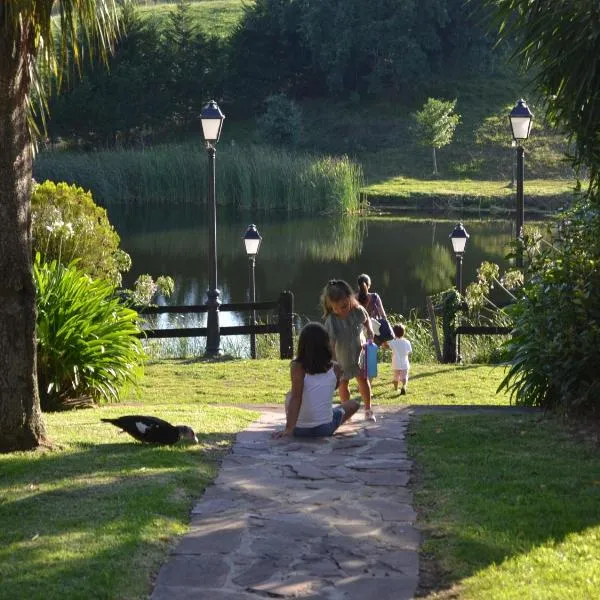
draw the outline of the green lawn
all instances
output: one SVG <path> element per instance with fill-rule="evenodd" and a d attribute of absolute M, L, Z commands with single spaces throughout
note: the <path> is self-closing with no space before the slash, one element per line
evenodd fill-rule
<path fill-rule="evenodd" d="M 403 206 L 417 208 L 434 198 L 441 206 L 446 203 L 466 202 L 476 208 L 484 209 L 513 210 L 516 196 L 516 189 L 509 186 L 507 181 L 460 179 L 420 179 L 398 176 L 379 183 L 364 187 L 362 191 L 367 195 L 372 203 L 382 203 L 392 206 Z M 532 179 L 524 182 L 524 194 L 528 211 L 535 209 L 549 209 L 552 204 L 562 205 L 572 198 L 575 185 L 575 180 L 557 179 Z"/>
<path fill-rule="evenodd" d="M 433 589 L 428 598 L 455 598 L 474 600 L 587 600 L 598 597 L 600 586 L 600 462 L 599 449 L 588 442 L 576 440 L 566 432 L 564 422 L 535 415 L 438 415 L 421 416 L 411 424 L 411 453 L 419 466 L 416 499 L 420 525 L 427 532 L 423 551 L 442 565 Z"/>
<path fill-rule="evenodd" d="M 252 0 L 193 0 L 190 4 L 190 12 L 196 24 L 204 33 L 222 38 L 228 37 L 242 17 L 244 5 L 252 5 Z M 165 19 L 175 7 L 175 3 L 164 2 L 151 3 L 151 2 L 138 1 L 138 8 L 143 18 L 150 18 Z"/>
<path fill-rule="evenodd" d="M 86 599 L 126 600 L 147 598 L 153 577 L 166 557 L 174 536 L 186 532 L 190 508 L 216 474 L 220 457 L 229 448 L 235 433 L 245 428 L 258 413 L 249 409 L 265 404 L 281 404 L 289 383 L 287 360 L 174 360 L 148 365 L 139 393 L 129 395 L 122 405 L 44 415 L 54 447 L 52 451 L 0 455 L 0 598 L 39 600 Z M 584 592 L 598 585 L 599 532 L 597 525 L 600 463 L 598 452 L 563 435 L 561 424 L 539 418 L 444 414 L 418 417 L 411 428 L 410 445 L 420 473 L 416 503 L 425 529 L 436 532 L 424 546 L 447 571 L 442 582 L 459 586 L 465 598 L 585 598 Z M 414 365 L 408 395 L 402 397 L 392 391 L 390 364 L 381 364 L 380 376 L 374 381 L 375 405 L 509 405 L 507 396 L 495 394 L 504 369 L 490 366 Z M 201 442 L 198 446 L 146 447 L 99 418 L 134 413 L 158 415 L 174 423 L 189 423 L 198 433 Z M 540 583 L 537 596 L 521 595 L 521 580 L 554 582 L 548 589 L 562 591 L 563 595 L 546 595 Z"/>

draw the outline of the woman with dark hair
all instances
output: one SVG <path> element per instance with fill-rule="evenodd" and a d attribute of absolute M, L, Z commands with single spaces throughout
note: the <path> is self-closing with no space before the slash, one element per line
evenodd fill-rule
<path fill-rule="evenodd" d="M 371 318 L 387 318 L 380 296 L 374 292 L 370 292 L 371 282 L 369 275 L 365 274 L 360 274 L 357 279 L 358 288 L 357 299 L 359 303 L 363 306 Z"/>
<path fill-rule="evenodd" d="M 387 316 L 380 297 L 377 293 L 369 291 L 371 286 L 371 278 L 366 274 L 362 274 L 357 277 L 358 291 L 356 297 L 358 301 L 365 309 L 370 318 L 376 320 L 381 328 L 382 322 L 385 322 L 386 331 L 377 331 L 374 340 L 378 345 L 394 337 L 390 329 L 388 332 L 389 326 L 387 320 Z"/>
<path fill-rule="evenodd" d="M 309 322 L 300 332 L 296 357 L 290 364 L 291 390 L 286 396 L 286 429 L 273 433 L 274 438 L 290 436 L 309 437 L 318 437 L 331 436 L 343 422 L 347 421 L 359 409 L 359 402 L 349 399 L 333 409 L 333 396 L 340 380 L 341 370 L 338 364 L 334 362 L 329 334 L 324 326 L 316 322 Z"/>

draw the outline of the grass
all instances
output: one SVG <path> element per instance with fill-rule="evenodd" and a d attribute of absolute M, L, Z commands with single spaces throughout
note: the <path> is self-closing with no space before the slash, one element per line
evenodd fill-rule
<path fill-rule="evenodd" d="M 554 599 L 585 600 L 596 597 L 600 584 L 600 521 L 598 510 L 600 499 L 600 456 L 597 448 L 586 442 L 578 441 L 566 431 L 564 423 L 537 415 L 424 415 L 412 422 L 410 447 L 419 467 L 419 483 L 415 497 L 421 526 L 427 531 L 423 552 L 431 559 L 425 562 L 425 572 L 433 557 L 443 571 L 429 573 L 430 591 L 426 598 L 460 598 L 466 600 L 547 600 Z"/>
<path fill-rule="evenodd" d="M 190 4 L 190 13 L 194 22 L 203 33 L 221 38 L 228 38 L 243 15 L 243 5 L 252 5 L 252 0 L 192 0 Z M 160 20 L 168 18 L 169 13 L 175 8 L 175 2 L 157 2 L 137 0 L 138 9 L 143 18 L 155 18 Z"/>
<path fill-rule="evenodd" d="M 384 204 L 392 206 L 401 206 L 412 209 L 430 205 L 432 200 L 441 206 L 460 202 L 461 206 L 500 211 L 514 211 L 516 189 L 508 185 L 506 181 L 463 179 L 418 179 L 399 176 L 389 178 L 383 182 L 367 186 L 362 190 L 373 204 Z M 568 179 L 533 179 L 524 181 L 524 191 L 528 213 L 536 209 L 545 211 L 564 204 L 573 197 L 575 181 Z"/>
<path fill-rule="evenodd" d="M 139 392 L 126 397 L 123 404 L 44 415 L 55 448 L 51 451 L 0 455 L 0 598 L 15 600 L 143 599 L 148 597 L 154 575 L 167 556 L 174 537 L 186 533 L 190 509 L 215 476 L 221 455 L 228 449 L 236 432 L 243 429 L 258 414 L 253 409 L 265 404 L 281 404 L 289 383 L 289 361 L 273 360 L 173 360 L 149 364 Z M 597 451 L 567 437 L 560 423 L 528 416 L 490 416 L 453 414 L 419 416 L 411 427 L 410 446 L 420 471 L 420 487 L 415 498 L 422 525 L 436 534 L 427 538 L 424 550 L 444 566 L 444 583 L 461 587 L 461 598 L 489 599 L 528 598 L 590 598 L 599 584 L 600 532 L 597 525 L 600 461 Z M 507 395 L 495 393 L 504 369 L 481 365 L 466 366 L 414 364 L 407 396 L 400 396 L 392 390 L 390 363 L 383 363 L 374 384 L 375 405 L 509 405 Z M 134 413 L 154 414 L 175 423 L 191 424 L 202 442 L 199 446 L 155 447 L 142 446 L 99 418 Z M 536 584 L 530 593 L 524 582 Z"/>
<path fill-rule="evenodd" d="M 147 366 L 141 389 L 142 397 L 153 403 L 163 398 L 179 398 L 179 402 L 201 405 L 234 405 L 242 406 L 282 404 L 284 393 L 289 389 L 289 360 L 261 360 L 254 361 L 248 360 L 223 362 L 184 360 L 161 361 Z M 476 404 L 481 405 L 510 405 L 506 393 L 496 394 L 496 389 L 504 372 L 504 368 L 485 365 L 458 367 L 452 365 L 430 364 L 416 364 L 411 374 L 410 393 L 402 398 L 393 391 L 391 363 L 379 363 L 379 375 L 373 382 L 375 404 L 388 405 L 411 404 L 444 405 Z M 357 390 L 352 382 L 351 389 L 356 394 Z M 455 380 L 460 380 L 461 385 L 455 385 Z"/>
<path fill-rule="evenodd" d="M 313 212 L 356 212 L 359 208 L 362 174 L 360 167 L 344 156 L 335 158 L 287 151 L 261 146 L 223 145 L 219 147 L 216 164 L 218 186 L 218 202 L 235 209 L 275 210 Z M 88 153 L 69 151 L 50 151 L 40 154 L 36 160 L 34 176 L 38 180 L 64 181 L 91 190 L 95 201 L 107 206 L 117 203 L 172 204 L 197 204 L 199 199 L 206 201 L 207 179 L 207 156 L 201 145 L 188 143 L 157 146 L 146 150 L 113 150 Z"/>
<path fill-rule="evenodd" d="M 22 599 L 119 600 L 147 598 L 151 584 L 151 577 L 165 559 L 172 538 L 187 531 L 190 507 L 215 476 L 220 456 L 228 449 L 236 432 L 245 427 L 255 414 L 250 411 L 176 403 L 164 398 L 154 404 L 143 398 L 143 404 L 44 415 L 48 431 L 56 446 L 53 452 L 0 454 L 0 520 L 0 599 Z M 99 422 L 101 418 L 134 412 L 151 413 L 176 423 L 191 423 L 198 431 L 200 445 L 177 447 L 148 447 L 140 445 L 111 425 Z"/>

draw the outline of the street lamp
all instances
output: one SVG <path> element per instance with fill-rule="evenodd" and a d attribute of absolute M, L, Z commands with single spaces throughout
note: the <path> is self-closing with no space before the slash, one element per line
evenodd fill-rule
<path fill-rule="evenodd" d="M 207 338 L 205 355 L 210 357 L 221 355 L 219 319 L 220 292 L 217 286 L 217 251 L 216 218 L 215 166 L 216 146 L 221 132 L 224 116 L 216 102 L 212 99 L 203 109 L 201 113 L 201 120 L 208 156 L 208 194 L 209 216 L 209 288 L 207 292 Z"/>
<path fill-rule="evenodd" d="M 450 235 L 453 249 L 456 259 L 456 287 L 459 293 L 462 294 L 462 265 L 463 257 L 467 241 L 470 236 L 464 227 L 462 223 L 458 223 Z"/>
<path fill-rule="evenodd" d="M 255 225 L 253 224 L 248 226 L 243 238 L 247 255 L 249 259 L 250 273 L 249 281 L 250 283 L 250 302 L 255 303 L 255 258 L 258 253 L 262 239 Z M 251 358 L 256 359 L 256 335 L 253 330 L 250 335 L 250 342 Z M 251 325 L 254 326 L 256 324 L 255 309 L 252 307 L 251 316 Z"/>
<path fill-rule="evenodd" d="M 460 295 L 462 295 L 462 267 L 463 257 L 467 241 L 470 236 L 464 227 L 462 223 L 458 223 L 450 235 L 451 242 L 456 259 L 456 287 Z M 456 341 L 455 360 L 459 363 L 462 361 L 460 345 L 460 335 L 456 335 Z"/>
<path fill-rule="evenodd" d="M 524 100 L 520 99 L 512 110 L 509 116 L 513 138 L 517 146 L 517 182 L 516 205 L 516 236 L 517 240 L 522 240 L 523 236 L 524 216 L 524 199 L 523 194 L 524 172 L 524 150 L 521 142 L 529 137 L 534 116 Z M 517 248 L 516 267 L 523 268 L 523 257 L 522 246 Z"/>

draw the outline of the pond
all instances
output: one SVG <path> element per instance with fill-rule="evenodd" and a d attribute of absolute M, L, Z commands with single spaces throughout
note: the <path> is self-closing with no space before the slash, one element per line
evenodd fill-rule
<path fill-rule="evenodd" d="M 263 239 L 256 261 L 256 301 L 275 301 L 283 289 L 294 292 L 295 310 L 301 321 L 320 318 L 319 297 L 322 288 L 331 277 L 344 279 L 354 286 L 359 273 L 368 273 L 372 279 L 372 289 L 381 295 L 387 312 L 408 315 L 412 308 L 425 315 L 425 297 L 455 284 L 456 264 L 449 237 L 458 219 L 420 216 L 415 218 L 304 217 L 300 216 L 228 215 L 219 210 L 217 220 L 218 282 L 222 302 L 243 302 L 249 299 L 249 268 L 242 237 L 248 224 L 255 223 Z M 169 275 L 175 279 L 175 292 L 169 300 L 159 299 L 158 304 L 205 304 L 209 266 L 206 209 L 181 205 L 168 207 L 125 209 L 116 206 L 109 209 L 109 217 L 121 237 L 122 247 L 132 256 L 133 268 L 124 282 L 130 286 L 139 274 Z M 483 260 L 495 262 L 505 267 L 506 244 L 514 237 L 514 222 L 505 220 L 468 219 L 463 222 L 470 235 L 464 258 L 463 281 L 465 286 L 476 278 L 476 270 Z M 247 322 L 244 314 L 222 312 L 220 325 L 234 325 Z M 187 317 L 179 326 L 205 326 L 205 315 Z M 164 314 L 160 326 L 166 327 L 172 318 Z"/>

